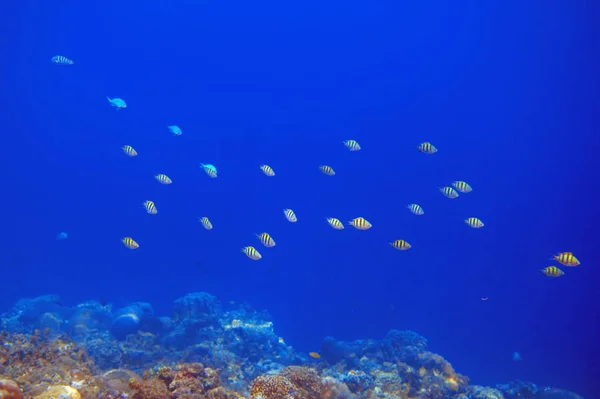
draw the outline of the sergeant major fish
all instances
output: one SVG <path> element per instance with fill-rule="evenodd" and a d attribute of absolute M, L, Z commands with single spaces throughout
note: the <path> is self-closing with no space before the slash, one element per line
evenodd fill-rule
<path fill-rule="evenodd" d="M 169 125 L 171 126 L 167 126 L 172 133 L 177 136 L 181 136 L 182 135 L 182 131 L 178 126 L 174 125 Z"/>
<path fill-rule="evenodd" d="M 123 109 L 127 107 L 127 105 L 125 101 L 119 98 L 110 99 L 108 96 L 106 97 L 110 104 L 118 110 Z"/>
<path fill-rule="evenodd" d="M 73 63 L 75 62 L 71 60 L 66 57 L 60 55 L 56 55 L 51 58 L 51 61 L 56 64 L 69 65 L 75 64 Z"/>

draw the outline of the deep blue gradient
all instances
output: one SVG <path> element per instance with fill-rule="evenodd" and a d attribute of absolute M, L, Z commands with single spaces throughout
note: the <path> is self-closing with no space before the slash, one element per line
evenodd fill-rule
<path fill-rule="evenodd" d="M 57 292 L 68 303 L 100 298 L 121 305 L 137 299 L 151 302 L 158 313 L 169 314 L 172 301 L 188 292 L 207 291 L 224 300 L 246 301 L 273 314 L 275 331 L 298 350 L 317 350 L 326 334 L 341 339 L 380 338 L 390 329 L 412 329 L 429 338 L 431 349 L 442 354 L 474 383 L 491 385 L 517 378 L 570 389 L 590 397 L 600 397 L 599 376 L 598 215 L 600 173 L 598 116 L 600 87 L 595 17 L 600 11 L 592 2 L 442 1 L 287 2 L 273 1 L 56 1 L 9 2 L 3 6 L 0 114 L 2 179 L 0 247 L 1 277 L 0 310 L 5 311 L 19 298 Z M 583 263 L 556 280 L 538 272 L 552 263 L 547 258 L 561 251 L 573 251 Z M 332 230 L 324 220 L 331 215 L 345 221 L 362 215 L 374 225 L 370 231 Z M 446 199 L 435 189 L 456 180 L 467 180 L 475 190 L 454 200 Z M 268 231 L 278 243 L 274 249 L 262 248 L 253 234 Z M 253 263 L 239 251 L 244 245 L 256 245 L 264 256 Z M 199 162 L 216 164 L 220 177 L 211 180 L 198 167 Z M 428 157 L 415 149 L 422 141 L 431 141 L 440 151 Z M 387 243 L 403 237 L 414 246 L 407 252 L 396 251 Z M 105 96 L 124 98 L 129 107 L 119 112 L 110 107 Z M 468 216 L 480 217 L 487 226 L 476 231 L 462 222 Z M 49 57 L 59 54 L 74 59 L 73 66 L 52 65 Z M 133 252 L 120 243 L 122 236 L 133 236 L 142 246 Z M 299 223 L 288 224 L 281 211 L 288 206 L 297 212 Z M 148 199 L 155 201 L 160 214 L 146 215 L 141 204 Z M 341 143 L 356 138 L 364 150 L 352 154 Z M 172 186 L 159 185 L 152 175 L 164 172 L 174 180 Z M 278 176 L 268 179 L 258 168 L 263 162 L 273 166 Z M 404 207 L 415 201 L 427 212 L 418 218 Z M 330 164 L 338 174 L 328 178 L 317 169 L 320 164 Z M 216 227 L 206 232 L 196 220 L 207 215 Z M 129 159 L 119 148 L 130 143 L 140 155 Z M 179 124 L 184 136 L 173 137 L 165 126 Z M 70 235 L 64 242 L 54 239 L 62 230 Z M 511 361 L 513 351 L 521 352 L 523 362 Z"/>

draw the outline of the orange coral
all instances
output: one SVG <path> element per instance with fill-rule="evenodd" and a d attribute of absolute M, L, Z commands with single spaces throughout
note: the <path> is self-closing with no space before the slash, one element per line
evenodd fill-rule
<path fill-rule="evenodd" d="M 23 395 L 17 383 L 11 380 L 0 380 L 0 399 L 22 399 Z"/>

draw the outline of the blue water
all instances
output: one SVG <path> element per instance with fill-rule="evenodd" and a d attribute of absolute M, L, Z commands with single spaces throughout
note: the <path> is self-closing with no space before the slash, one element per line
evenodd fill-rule
<path fill-rule="evenodd" d="M 272 314 L 276 332 L 298 350 L 315 350 L 327 334 L 340 339 L 380 338 L 390 329 L 412 329 L 427 337 L 432 347 L 475 383 L 492 385 L 518 378 L 569 389 L 590 397 L 599 396 L 598 301 L 597 235 L 600 167 L 598 129 L 599 92 L 596 7 L 588 2 L 442 2 L 372 1 L 366 2 L 102 1 L 13 2 L 4 6 L 0 107 L 2 181 L 0 247 L 2 269 L 1 312 L 20 298 L 56 292 L 67 303 L 96 298 L 122 305 L 135 299 L 151 302 L 158 313 L 169 314 L 173 300 L 189 292 L 207 291 L 225 301 L 246 301 Z M 583 264 L 555 280 L 538 272 L 551 264 L 549 256 L 562 251 L 573 251 Z M 361 215 L 374 224 L 370 231 L 332 230 L 324 218 L 333 216 L 345 221 Z M 435 189 L 456 180 L 467 180 L 475 190 L 450 201 Z M 268 230 L 278 246 L 263 249 L 253 234 Z M 255 245 L 264 255 L 255 263 L 239 252 L 244 245 Z M 415 149 L 422 141 L 431 141 L 440 151 L 428 157 Z M 387 242 L 402 238 L 412 243 L 409 252 L 395 251 Z M 220 175 L 210 180 L 197 165 L 212 162 Z M 123 97 L 129 108 L 116 112 L 105 98 Z M 149 216 L 140 204 L 149 198 L 157 204 L 159 215 Z M 120 243 L 122 236 L 133 236 L 141 246 L 133 252 Z M 471 230 L 462 219 L 477 215 L 487 225 Z M 404 207 L 413 201 L 424 207 L 425 215 L 417 218 Z M 74 59 L 75 65 L 54 65 L 49 58 L 58 54 Z M 300 220 L 292 225 L 283 218 L 282 208 L 292 208 Z M 152 176 L 161 172 L 172 177 L 172 186 L 159 185 Z M 363 150 L 350 153 L 341 142 L 356 138 Z M 317 169 L 319 164 L 330 164 L 338 174 L 328 178 Z M 206 232 L 196 219 L 208 215 L 215 228 Z M 140 155 L 129 159 L 119 147 L 131 144 Z M 257 167 L 270 164 L 278 175 L 268 179 Z M 180 125 L 184 135 L 175 138 L 165 126 Z M 68 232 L 67 240 L 55 240 L 61 231 Z M 524 360 L 511 360 L 517 350 Z"/>

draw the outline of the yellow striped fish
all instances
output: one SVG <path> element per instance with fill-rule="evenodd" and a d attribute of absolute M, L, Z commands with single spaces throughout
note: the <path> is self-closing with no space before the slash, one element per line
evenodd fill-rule
<path fill-rule="evenodd" d="M 357 141 L 353 140 L 348 140 L 343 142 L 346 147 L 351 151 L 357 151 L 361 150 L 361 148 Z"/>
<path fill-rule="evenodd" d="M 327 222 L 335 229 L 340 230 L 344 229 L 344 225 L 343 224 L 339 219 L 335 218 L 327 218 Z"/>
<path fill-rule="evenodd" d="M 172 181 L 167 175 L 163 174 L 158 174 L 154 176 L 159 182 L 159 183 L 163 184 L 168 185 L 172 183 Z"/>
<path fill-rule="evenodd" d="M 146 200 L 143 204 L 143 205 L 148 213 L 153 215 L 157 214 L 157 209 L 154 202 L 150 200 Z"/>
<path fill-rule="evenodd" d="M 465 218 L 465 223 L 471 227 L 476 228 L 480 228 L 484 226 L 484 223 L 479 219 L 475 217 L 470 217 L 466 219 Z"/>
<path fill-rule="evenodd" d="M 458 197 L 459 195 L 457 191 L 451 187 L 447 186 L 446 186 L 442 188 L 439 188 L 439 191 L 445 196 L 449 198 L 454 199 Z"/>
<path fill-rule="evenodd" d="M 321 165 L 320 167 L 319 165 L 320 170 L 325 174 L 331 176 L 335 175 L 335 171 L 329 166 L 325 165 Z"/>
<path fill-rule="evenodd" d="M 413 214 L 418 215 L 423 215 L 424 213 L 424 209 L 423 211 L 422 207 L 417 204 L 409 204 L 406 206 Z"/>
<path fill-rule="evenodd" d="M 131 146 L 130 145 L 126 145 L 121 148 L 124 152 L 126 154 L 131 157 L 137 156 L 138 154 L 136 150 Z"/>
<path fill-rule="evenodd" d="M 139 244 L 134 240 L 130 237 L 124 237 L 121 241 L 127 248 L 131 249 L 135 249 L 139 248 Z"/>
<path fill-rule="evenodd" d="M 407 242 L 404 240 L 395 240 L 395 241 L 390 243 L 391 246 L 396 249 L 401 250 L 406 250 L 411 248 L 411 245 Z"/>
<path fill-rule="evenodd" d="M 265 175 L 270 177 L 275 176 L 275 173 L 273 169 L 268 165 L 261 165 L 260 168 L 263 172 Z"/>
<path fill-rule="evenodd" d="M 217 176 L 217 170 L 215 166 L 211 164 L 202 164 L 201 162 L 200 167 L 202 167 L 207 175 L 212 178 L 216 178 Z"/>
<path fill-rule="evenodd" d="M 467 182 L 463 181 L 454 181 L 452 184 L 455 189 L 462 193 L 468 193 L 472 191 L 472 188 Z"/>
<path fill-rule="evenodd" d="M 562 252 L 557 255 L 553 256 L 553 259 L 562 264 L 566 266 L 573 267 L 578 266 L 580 265 L 580 261 L 574 256 L 572 252 Z"/>
<path fill-rule="evenodd" d="M 200 217 L 202 218 L 198 218 L 198 220 L 206 230 L 210 230 L 214 227 L 208 218 L 209 217 Z"/>
<path fill-rule="evenodd" d="M 358 217 L 348 222 L 348 224 L 360 230 L 367 230 L 372 227 L 371 223 L 362 217 Z"/>
<path fill-rule="evenodd" d="M 262 255 L 252 246 L 247 246 L 243 248 L 242 247 L 242 252 L 251 259 L 254 260 L 258 260 L 262 258 Z"/>
<path fill-rule="evenodd" d="M 546 276 L 555 277 L 559 277 L 564 275 L 564 272 L 560 269 L 555 266 L 549 266 L 545 268 L 540 271 L 546 275 Z"/>
<path fill-rule="evenodd" d="M 51 58 L 51 61 L 56 64 L 69 65 L 75 64 L 73 63 L 75 62 L 71 60 L 66 57 L 60 55 L 56 55 Z"/>
<path fill-rule="evenodd" d="M 265 247 L 274 247 L 276 244 L 272 237 L 266 232 L 264 232 L 260 234 L 256 234 L 256 236 Z"/>
<path fill-rule="evenodd" d="M 418 146 L 418 150 L 423 153 L 428 154 L 432 154 L 437 152 L 438 151 L 436 147 L 429 142 L 423 142 Z"/>
<path fill-rule="evenodd" d="M 289 209 L 284 209 L 283 211 L 285 216 L 288 221 L 293 223 L 297 222 L 297 218 L 293 210 Z"/>

